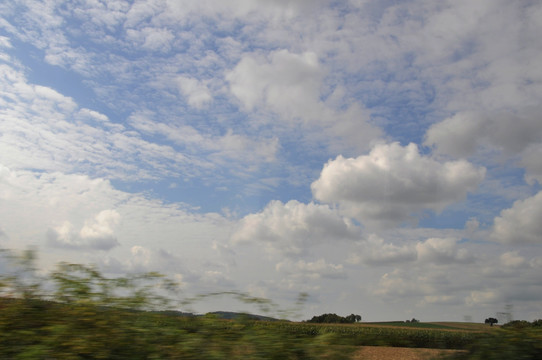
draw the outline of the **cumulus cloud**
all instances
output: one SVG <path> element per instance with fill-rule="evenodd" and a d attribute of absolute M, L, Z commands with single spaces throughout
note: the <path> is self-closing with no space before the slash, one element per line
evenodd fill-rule
<path fill-rule="evenodd" d="M 226 73 L 226 79 L 229 83 L 232 94 L 241 102 L 242 108 L 246 111 L 254 111 L 259 109 L 270 110 L 279 115 L 279 119 L 287 123 L 299 123 L 307 126 L 308 135 L 323 143 L 331 143 L 331 147 L 341 148 L 338 143 L 330 140 L 329 136 L 342 139 L 348 146 L 343 144 L 342 148 L 364 148 L 376 137 L 380 136 L 380 130 L 370 124 L 368 114 L 361 105 L 345 98 L 344 88 L 338 86 L 329 96 L 326 101 L 322 101 L 326 71 L 320 63 L 317 55 L 313 52 L 306 52 L 299 54 L 293 53 L 287 50 L 277 50 L 265 57 L 253 54 L 246 54 L 231 72 Z M 317 135 L 312 126 L 325 130 L 327 136 Z"/>
<path fill-rule="evenodd" d="M 241 219 L 237 229 L 232 237 L 233 243 L 251 242 L 256 244 L 263 243 L 269 252 L 280 253 L 289 256 L 298 256 L 308 251 L 313 247 L 323 242 L 336 241 L 347 239 L 357 239 L 360 230 L 346 218 L 341 217 L 337 212 L 326 205 L 321 205 L 312 203 L 304 204 L 294 200 L 284 203 L 277 201 L 271 201 L 260 213 L 250 214 Z"/>
<path fill-rule="evenodd" d="M 315 53 L 309 52 L 299 54 L 291 53 L 287 50 L 279 50 L 269 55 L 269 60 L 252 55 L 246 55 L 226 77 L 230 84 L 231 92 L 239 99 L 246 110 L 252 110 L 256 107 L 266 105 L 285 115 L 310 118 L 316 116 L 317 109 L 311 108 L 319 94 L 323 73 Z M 304 113 L 309 110 L 309 114 Z"/>
<path fill-rule="evenodd" d="M 82 249 L 99 250 L 107 251 L 119 245 L 119 243 L 114 233 L 114 228 L 118 223 L 120 219 L 119 213 L 114 210 L 103 210 L 92 219 L 86 221 L 82 228 L 78 231 L 74 230 L 74 226 L 69 221 L 65 221 L 62 225 L 56 227 L 48 230 L 47 235 L 47 239 L 50 246 L 78 250 Z"/>
<path fill-rule="evenodd" d="M 358 219 L 365 224 L 386 223 L 398 223 L 406 220 L 413 214 L 428 209 L 438 212 L 453 203 L 463 200 L 468 192 L 474 190 L 483 179 L 485 174 L 485 168 L 477 168 L 465 160 L 441 162 L 420 154 L 416 145 L 412 143 L 404 147 L 397 143 L 376 145 L 369 154 L 353 158 L 346 158 L 339 156 L 325 165 L 319 177 L 311 186 L 314 197 L 319 201 L 338 204 L 345 213 Z"/>
<path fill-rule="evenodd" d="M 542 222 L 539 220 L 542 219 L 542 191 L 534 196 L 523 200 L 516 201 L 511 208 L 501 211 L 500 215 L 494 219 L 494 224 L 491 235 L 491 238 L 500 242 L 514 244 L 542 243 Z"/>

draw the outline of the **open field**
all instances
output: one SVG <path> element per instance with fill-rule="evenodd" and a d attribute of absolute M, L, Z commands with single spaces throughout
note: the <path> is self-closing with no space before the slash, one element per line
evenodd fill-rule
<path fill-rule="evenodd" d="M 447 355 L 455 354 L 464 351 L 462 350 L 453 350 L 431 349 L 409 348 L 393 347 L 371 346 L 363 346 L 352 355 L 352 360 L 424 360 L 437 359 Z"/>

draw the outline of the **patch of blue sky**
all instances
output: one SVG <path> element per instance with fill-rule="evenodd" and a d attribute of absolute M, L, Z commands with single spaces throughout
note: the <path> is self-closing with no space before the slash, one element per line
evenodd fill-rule
<path fill-rule="evenodd" d="M 441 212 L 438 213 L 430 210 L 424 212 L 419 218 L 419 221 L 416 226 L 421 228 L 444 229 L 463 229 L 469 220 L 475 218 L 482 224 L 486 224 L 491 223 L 496 214 L 492 212 L 488 213 L 486 208 L 478 208 L 484 200 L 490 201 L 494 200 L 489 197 L 482 199 L 477 196 L 473 199 L 469 199 L 464 202 L 455 204 L 446 208 Z"/>
<path fill-rule="evenodd" d="M 488 226 L 493 223 L 495 217 L 499 216 L 501 210 L 510 208 L 517 199 L 524 199 L 535 195 L 541 189 L 538 184 L 531 186 L 525 183 L 524 178 L 524 169 L 501 165 L 489 166 L 486 165 L 487 171 L 485 180 L 477 191 L 468 194 L 465 200 L 447 207 L 441 213 L 429 212 L 425 213 L 420 221 L 419 226 L 423 227 L 444 228 L 454 228 L 458 229 L 463 228 L 465 224 L 469 219 L 474 218 L 479 222 L 481 227 Z"/>
<path fill-rule="evenodd" d="M 425 133 L 430 125 L 434 120 L 433 112 L 435 108 L 436 90 L 434 84 L 427 80 L 414 78 L 397 80 L 391 72 L 381 69 L 371 73 L 365 73 L 346 77 L 347 81 L 346 85 L 353 97 L 365 106 L 371 114 L 377 125 L 381 126 L 388 137 L 405 145 L 411 142 L 422 143 Z"/>
<path fill-rule="evenodd" d="M 66 96 L 73 98 L 80 106 L 95 109 L 99 105 L 96 101 L 91 88 L 86 84 L 83 76 L 74 72 L 59 66 L 50 64 L 44 61 L 45 52 L 25 42 L 20 41 L 14 37 L 10 39 L 13 48 L 9 49 L 5 49 L 7 53 L 13 55 L 25 68 L 25 74 L 29 82 L 38 85 L 49 87 Z"/>
<path fill-rule="evenodd" d="M 130 182 L 115 180 L 111 181 L 112 185 L 119 190 L 131 193 L 143 193 L 153 198 L 158 199 L 165 204 L 185 203 L 190 205 L 196 211 L 202 213 L 216 212 L 220 213 L 226 208 L 240 217 L 260 210 L 272 200 L 279 200 L 285 203 L 293 199 L 309 203 L 311 196 L 309 187 L 293 186 L 284 180 L 276 179 L 244 179 L 226 176 L 222 171 L 218 171 L 208 177 L 193 178 L 171 177 L 148 181 Z"/>

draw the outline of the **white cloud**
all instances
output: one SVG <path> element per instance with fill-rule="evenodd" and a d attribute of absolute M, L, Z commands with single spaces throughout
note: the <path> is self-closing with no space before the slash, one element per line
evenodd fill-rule
<path fill-rule="evenodd" d="M 391 301 L 399 301 L 406 298 L 423 296 L 432 292 L 430 285 L 424 282 L 417 281 L 405 272 L 397 269 L 396 269 L 391 272 L 382 275 L 376 287 L 372 292 L 376 295 Z"/>
<path fill-rule="evenodd" d="M 130 116 L 130 124 L 138 130 L 144 133 L 161 135 L 171 141 L 186 148 L 189 153 L 196 153 L 200 152 L 207 153 L 206 159 L 213 161 L 206 166 L 212 166 L 211 164 L 233 168 L 241 168 L 246 171 L 254 172 L 260 168 L 262 164 L 275 162 L 277 153 L 280 148 L 278 138 L 253 138 L 240 134 L 235 134 L 230 128 L 223 136 L 218 136 L 202 133 L 193 127 L 186 125 L 167 124 L 152 120 L 154 116 L 152 113 L 135 113 Z"/>
<path fill-rule="evenodd" d="M 120 221 L 120 214 L 114 210 L 103 210 L 91 220 L 86 220 L 84 225 L 78 232 L 73 230 L 73 225 L 67 220 L 61 225 L 48 230 L 47 239 L 50 245 L 54 247 L 60 247 L 77 250 L 85 249 L 98 250 L 110 250 L 114 247 L 120 245 L 114 233 L 114 226 Z"/>
<path fill-rule="evenodd" d="M 469 296 L 466 297 L 465 302 L 466 304 L 471 306 L 478 305 L 488 305 L 497 303 L 502 301 L 502 297 L 494 290 L 476 290 L 471 292 Z"/>
<path fill-rule="evenodd" d="M 470 264 L 476 261 L 477 257 L 466 248 L 459 248 L 457 239 L 451 238 L 430 238 L 414 243 L 403 239 L 403 244 L 399 245 L 386 241 L 372 233 L 366 241 L 358 243 L 358 250 L 350 254 L 348 262 L 352 264 L 357 264 L 362 263 L 372 266 L 388 266 L 386 265 L 400 266 L 407 264 L 414 266 L 420 265 L 424 266 L 429 264 L 441 267 L 456 264 Z"/>
<path fill-rule="evenodd" d="M 342 87 L 338 86 L 331 94 L 326 101 L 322 101 L 326 71 L 320 63 L 317 54 L 310 52 L 298 54 L 285 50 L 278 50 L 265 57 L 252 54 L 245 55 L 233 70 L 226 74 L 226 79 L 230 84 L 230 91 L 241 103 L 244 110 L 248 112 L 259 110 L 269 110 L 279 115 L 279 120 L 291 125 L 298 124 L 305 126 L 307 132 L 305 136 L 312 137 L 313 141 L 328 144 L 332 150 L 345 149 L 365 149 L 376 137 L 380 136 L 380 130 L 369 124 L 368 112 L 360 105 L 347 97 Z M 335 142 L 336 138 L 342 139 L 342 142 Z"/>
<path fill-rule="evenodd" d="M 11 42 L 9 38 L 5 36 L 0 36 L 0 47 L 7 48 L 12 48 Z"/>
<path fill-rule="evenodd" d="M 318 180 L 312 183 L 311 188 L 315 199 L 328 203 L 337 203 L 345 213 L 358 219 L 365 224 L 388 223 L 397 223 L 408 219 L 411 215 L 426 209 L 440 211 L 450 204 L 463 200 L 468 192 L 475 190 L 484 177 L 485 169 L 475 167 L 466 161 L 439 162 L 430 157 L 419 154 L 417 146 L 412 143 L 405 147 L 397 143 L 376 145 L 368 155 L 364 155 L 357 158 L 346 158 L 339 156 L 325 165 Z"/>
<path fill-rule="evenodd" d="M 522 152 L 532 145 L 539 144 L 542 137 L 542 123 L 539 118 L 540 108 L 521 109 L 521 114 L 515 114 L 511 112 L 503 112 L 491 114 L 485 113 L 465 112 L 459 113 L 441 122 L 431 126 L 426 135 L 426 144 L 435 146 L 437 151 L 459 157 L 464 157 L 472 154 L 480 147 L 492 147 L 504 151 L 509 154 L 517 154 Z"/>
<path fill-rule="evenodd" d="M 277 264 L 275 268 L 277 272 L 285 273 L 285 276 L 292 277 L 303 280 L 316 280 L 322 278 L 328 278 L 332 279 L 341 278 L 345 278 L 346 276 L 343 265 L 337 264 L 339 265 L 327 263 L 323 258 L 313 262 L 309 262 L 302 260 L 295 261 L 289 260 L 285 260 Z"/>
<path fill-rule="evenodd" d="M 511 208 L 501 211 L 500 215 L 494 219 L 494 225 L 492 230 L 491 237 L 499 242 L 515 244 L 542 243 L 542 222 L 539 220 L 542 219 L 542 191 L 534 196 L 523 200 L 516 201 Z"/>
<path fill-rule="evenodd" d="M 315 53 L 307 52 L 300 54 L 293 54 L 286 50 L 280 50 L 271 54 L 268 59 L 249 55 L 245 56 L 230 73 L 225 76 L 230 83 L 231 91 L 242 103 L 245 110 L 252 110 L 256 107 L 266 105 L 285 116 L 307 118 L 316 117 L 318 109 L 314 109 L 315 101 L 319 95 L 323 73 Z"/>
<path fill-rule="evenodd" d="M 229 20 L 239 18 L 249 21 L 255 21 L 270 20 L 274 21 L 285 20 L 289 20 L 301 14 L 310 14 L 311 10 L 319 8 L 330 0 L 301 0 L 297 1 L 285 0 L 233 0 L 226 2 L 218 0 L 189 0 L 182 3 L 172 0 L 165 0 L 168 6 L 167 15 L 175 19 L 185 19 L 191 15 L 198 14 L 213 17 L 223 16 Z"/>
<path fill-rule="evenodd" d="M 0 125 L 4 131 L 0 134 L 0 162 L 13 169 L 36 169 L 50 171 L 83 172 L 111 178 L 131 179 L 156 178 L 184 173 L 188 176 L 214 166 L 204 158 L 193 157 L 189 158 L 169 145 L 146 141 L 141 138 L 138 133 L 126 129 L 124 125 L 113 122 L 105 115 L 91 109 L 80 108 L 73 98 L 61 94 L 52 88 L 29 83 L 24 73 L 8 65 L 0 65 L 0 76 L 3 80 L 0 85 Z M 254 141 L 247 139 L 236 154 L 245 153 L 238 158 L 257 161 L 274 159 L 274 154 L 278 147 L 278 140 Z M 228 141 L 235 137 L 230 134 L 214 144 L 212 139 L 207 139 L 206 143 L 211 143 L 217 153 L 222 150 L 226 154 L 235 150 L 231 148 L 240 142 Z M 244 150 L 252 147 L 257 149 L 251 152 Z M 224 150 L 218 147 L 223 140 Z"/>
<path fill-rule="evenodd" d="M 349 263 L 356 264 L 362 261 L 369 265 L 385 265 L 407 263 L 416 261 L 417 257 L 416 249 L 413 246 L 409 245 L 398 246 L 392 243 L 387 243 L 381 238 L 373 234 L 369 236 L 366 242 L 360 243 L 361 251 L 350 254 Z"/>
<path fill-rule="evenodd" d="M 519 255 L 517 251 L 511 251 L 513 252 L 509 252 L 503 253 L 500 257 L 500 261 L 503 266 L 507 268 L 519 268 L 523 267 L 527 265 L 526 259 L 523 257 Z"/>
<path fill-rule="evenodd" d="M 197 79 L 192 78 L 183 76 L 179 76 L 177 79 L 177 83 L 179 88 L 180 93 L 187 98 L 187 101 L 190 106 L 200 109 L 212 101 L 212 96 L 209 89 L 206 84 L 202 82 Z"/>
<path fill-rule="evenodd" d="M 476 259 L 473 254 L 469 252 L 466 248 L 457 248 L 457 239 L 445 238 L 431 238 L 417 244 L 416 248 L 419 260 L 423 262 L 429 262 L 438 265 L 465 263 L 472 263 Z"/>
<path fill-rule="evenodd" d="M 166 52 L 171 49 L 171 43 L 175 37 L 173 33 L 169 29 L 161 28 L 145 27 L 139 30 L 131 29 L 127 29 L 126 33 L 129 40 L 133 41 L 144 49 L 152 51 Z"/>
<path fill-rule="evenodd" d="M 195 214 L 183 208 L 181 204 L 166 204 L 139 194 L 132 194 L 116 190 L 108 180 L 94 179 L 81 175 L 36 173 L 22 170 L 14 171 L 0 165 L 0 200 L 3 205 L 0 209 L 0 224 L 7 237 L 2 242 L 4 248 L 23 249 L 31 245 L 44 249 L 39 254 L 45 264 L 49 266 L 59 261 L 67 260 L 78 263 L 96 263 L 113 272 L 162 271 L 167 274 L 182 273 L 186 282 L 194 285 L 192 272 L 197 272 L 205 261 L 222 262 L 221 258 L 212 248 L 214 241 L 226 243 L 230 229 L 230 222 L 217 214 Z M 98 252 L 88 250 L 108 250 L 106 257 Z M 55 251 L 46 251 L 48 245 L 56 247 Z M 65 250 L 78 250 L 66 254 Z"/>
<path fill-rule="evenodd" d="M 314 247 L 324 242 L 357 239 L 360 230 L 347 219 L 340 216 L 332 209 L 325 205 L 320 205 L 312 203 L 305 204 L 292 200 L 285 204 L 279 201 L 272 201 L 259 213 L 246 215 L 239 223 L 238 228 L 232 237 L 233 243 L 249 242 L 257 244 L 264 243 L 268 252 L 283 254 L 287 256 L 298 256 L 310 250 Z"/>

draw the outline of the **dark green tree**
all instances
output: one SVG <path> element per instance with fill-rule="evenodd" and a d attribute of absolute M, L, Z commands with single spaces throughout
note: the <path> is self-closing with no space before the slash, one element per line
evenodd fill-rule
<path fill-rule="evenodd" d="M 498 320 L 495 318 L 490 317 L 490 318 L 485 319 L 485 324 L 490 324 L 490 326 L 492 326 L 497 323 L 498 323 Z"/>
<path fill-rule="evenodd" d="M 359 315 L 352 314 L 345 317 L 340 316 L 334 313 L 328 313 L 317 316 L 315 316 L 306 322 L 315 323 L 354 323 L 358 321 L 361 321 L 361 316 Z"/>

